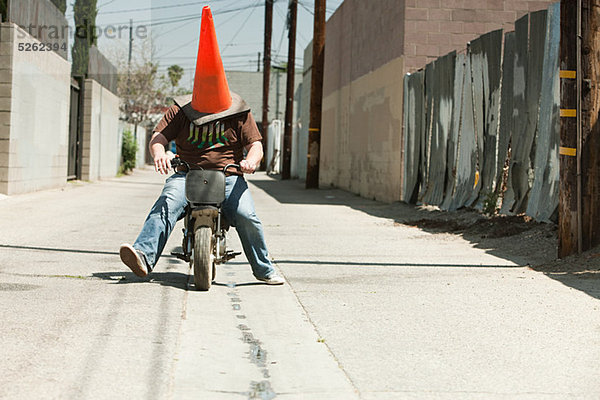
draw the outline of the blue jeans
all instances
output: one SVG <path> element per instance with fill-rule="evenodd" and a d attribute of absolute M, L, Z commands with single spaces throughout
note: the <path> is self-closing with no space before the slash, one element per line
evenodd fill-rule
<path fill-rule="evenodd" d="M 230 224 L 236 228 L 245 254 L 252 268 L 254 276 L 258 278 L 269 278 L 275 271 L 269 259 L 261 223 L 256 214 L 253 200 L 244 177 L 234 175 L 226 177 L 226 197 L 222 207 L 223 214 Z M 185 196 L 185 172 L 178 172 L 167 178 L 162 193 L 153 206 L 133 247 L 145 254 L 147 263 L 151 269 L 155 266 L 177 221 L 185 217 L 185 207 L 187 203 Z"/>

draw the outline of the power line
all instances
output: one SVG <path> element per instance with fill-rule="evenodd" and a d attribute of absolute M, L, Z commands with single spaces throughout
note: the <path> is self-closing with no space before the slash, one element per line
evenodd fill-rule
<path fill-rule="evenodd" d="M 245 26 L 251 16 L 255 10 L 257 8 L 253 8 L 238 30 L 236 32 L 229 43 L 225 46 L 221 52 L 221 54 L 223 54 L 229 46 Z M 259 0 L 254 3 L 254 7 L 260 4 L 260 0 Z"/>
<path fill-rule="evenodd" d="M 193 19 L 198 19 L 202 16 L 201 12 L 196 14 L 188 14 L 156 19 L 140 20 L 135 22 L 137 25 L 145 23 L 149 24 L 146 26 L 154 26 L 166 24 L 171 23 L 182 22 Z M 216 10 L 212 11 L 212 15 L 220 15 L 235 12 L 247 10 L 258 7 L 261 5 L 258 3 L 253 4 L 253 5 L 223 10 Z M 128 25 L 129 21 L 124 22 L 115 22 L 103 25 L 96 25 L 100 27 L 112 25 Z"/>
<path fill-rule="evenodd" d="M 159 58 L 164 57 L 175 52 L 176 51 L 194 42 L 199 40 L 199 38 L 193 38 L 193 39 L 162 55 L 157 58 Z M 222 21 L 221 23 L 216 25 L 216 27 L 218 27 L 229 21 Z M 247 8 L 243 8 L 238 10 L 238 14 L 240 13 Z"/>
<path fill-rule="evenodd" d="M 180 25 L 176 27 L 166 31 L 162 32 L 160 32 L 161 35 L 165 35 L 165 34 L 173 32 L 191 24 L 195 20 L 190 20 L 190 21 Z"/>
<path fill-rule="evenodd" d="M 299 3 L 301 6 L 303 8 L 310 14 L 314 16 L 314 10 L 312 10 L 306 6 L 305 2 L 299 1 Z M 340 1 L 337 6 L 333 7 L 327 7 L 326 11 L 329 13 L 332 13 L 336 11 L 339 7 L 341 3 Z M 312 4 L 314 7 L 314 2 L 313 0 Z"/>
<path fill-rule="evenodd" d="M 278 45 L 278 49 L 277 52 L 274 57 L 277 58 L 279 55 L 281 48 L 284 36 L 286 30 L 287 22 L 287 16 L 283 16 L 279 10 L 275 7 L 274 6 L 274 10 L 282 17 L 284 21 L 284 25 L 283 25 L 281 37 Z"/>
<path fill-rule="evenodd" d="M 171 54 L 180 49 L 200 39 L 193 38 L 193 39 L 175 48 L 168 52 L 156 57 L 159 58 L 165 57 L 170 54 Z"/>
<path fill-rule="evenodd" d="M 158 6 L 142 8 L 124 9 L 118 10 L 104 11 L 100 11 L 96 14 L 100 15 L 113 14 L 127 13 L 149 11 L 161 9 L 169 9 L 196 5 L 201 5 L 205 1 L 197 1 L 195 2 L 185 3 L 169 5 L 165 6 Z M 98 10 L 103 7 L 116 1 L 117 0 L 112 0 L 98 6 Z M 213 2 L 227 1 L 229 0 L 210 0 Z M 74 15 L 71 13 L 65 15 L 68 17 Z"/>
<path fill-rule="evenodd" d="M 244 53 L 246 54 L 226 55 L 222 55 L 222 58 L 226 59 L 227 58 L 247 57 L 251 57 L 257 55 L 254 53 Z M 171 59 L 196 59 L 196 56 L 176 56 L 174 57 L 168 57 Z"/>

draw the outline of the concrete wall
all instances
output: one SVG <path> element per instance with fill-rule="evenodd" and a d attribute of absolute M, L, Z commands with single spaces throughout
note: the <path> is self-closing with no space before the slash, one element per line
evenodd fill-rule
<path fill-rule="evenodd" d="M 136 138 L 138 150 L 136 156 L 136 167 L 138 168 L 142 167 L 146 165 L 146 154 L 148 151 L 147 135 L 147 131 L 145 127 L 139 126 L 138 125 L 136 133 Z"/>
<path fill-rule="evenodd" d="M 304 53 L 303 77 L 300 96 L 300 100 L 301 106 L 299 112 L 299 116 L 300 122 L 298 128 L 297 138 L 296 138 L 294 155 L 296 160 L 296 172 L 300 180 L 306 180 L 307 166 L 308 142 L 308 132 L 310 120 L 310 105 L 312 73 L 312 40 L 307 46 Z"/>
<path fill-rule="evenodd" d="M 302 102 L 302 96 L 304 83 L 301 81 L 296 90 L 294 96 L 294 111 L 292 135 L 292 149 L 290 165 L 290 174 L 293 179 L 305 179 L 306 175 L 307 148 L 308 142 L 308 137 L 304 138 L 301 131 L 302 127 L 301 115 L 305 106 Z"/>
<path fill-rule="evenodd" d="M 0 26 L 0 194 L 16 194 L 66 185 L 70 94 L 70 63 L 53 52 L 29 51 L 19 51 L 17 43 L 40 43 L 36 39 L 14 24 L 3 22 Z"/>
<path fill-rule="evenodd" d="M 82 135 L 83 141 L 82 180 L 95 180 L 108 177 L 112 177 L 117 174 L 120 161 L 121 149 L 121 140 L 119 126 L 119 98 L 94 80 L 86 79 L 84 89 L 83 130 Z"/>
<path fill-rule="evenodd" d="M 399 58 L 324 97 L 323 102 L 320 177 L 320 185 L 333 185 L 359 194 L 364 197 L 391 202 L 399 199 L 400 191 L 401 159 L 402 80 L 400 71 L 403 67 L 403 59 Z"/>
<path fill-rule="evenodd" d="M 326 42 L 320 161 L 320 185 L 325 186 L 331 185 L 352 191 L 366 197 L 390 202 L 399 199 L 400 194 L 403 81 L 404 64 L 401 55 L 403 47 L 403 3 L 396 0 L 383 0 L 376 2 L 364 2 L 356 0 L 347 0 L 328 21 Z"/>

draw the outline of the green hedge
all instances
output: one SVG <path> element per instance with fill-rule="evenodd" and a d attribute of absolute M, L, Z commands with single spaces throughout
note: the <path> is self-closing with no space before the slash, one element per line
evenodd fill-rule
<path fill-rule="evenodd" d="M 137 143 L 136 139 L 133 134 L 129 131 L 123 131 L 122 153 L 121 164 L 121 168 L 120 173 L 126 174 L 132 171 L 135 167 L 136 163 Z"/>

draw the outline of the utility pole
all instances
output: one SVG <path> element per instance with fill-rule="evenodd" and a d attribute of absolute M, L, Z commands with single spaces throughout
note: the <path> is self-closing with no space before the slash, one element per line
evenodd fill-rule
<path fill-rule="evenodd" d="M 258 51 L 257 67 L 257 72 L 260 72 L 260 67 L 261 53 L 259 52 Z"/>
<path fill-rule="evenodd" d="M 576 193 L 577 167 L 577 137 L 574 133 L 578 131 L 577 88 L 577 47 L 573 45 L 578 40 L 577 23 L 577 4 L 579 0 L 561 0 L 560 72 L 561 81 L 560 106 L 560 149 L 559 216 L 558 238 L 559 242 L 557 255 L 561 258 L 577 252 L 578 242 L 577 232 L 578 228 L 578 205 Z"/>
<path fill-rule="evenodd" d="M 310 115 L 307 163 L 306 188 L 319 188 L 319 177 L 321 129 L 321 120 L 323 88 L 324 55 L 325 39 L 325 30 L 326 0 L 315 0 L 313 43 L 313 56 L 312 61 L 311 84 Z"/>
<path fill-rule="evenodd" d="M 269 91 L 270 83 L 271 61 L 271 47 L 272 33 L 273 11 L 273 0 L 265 0 L 265 18 L 263 64 L 263 95 L 262 118 L 262 130 L 264 154 L 267 154 L 268 140 L 268 132 L 269 122 L 268 118 L 269 106 Z M 261 169 L 265 171 L 268 160 L 264 156 L 261 165 Z"/>
<path fill-rule="evenodd" d="M 128 76 L 130 73 L 130 69 L 132 57 L 132 53 L 133 35 L 133 21 L 134 20 L 130 19 L 129 36 L 129 40 L 128 59 Z"/>
<path fill-rule="evenodd" d="M 293 123 L 294 97 L 295 54 L 296 41 L 297 13 L 298 0 L 290 0 L 289 7 L 288 57 L 287 68 L 286 108 L 285 113 L 285 123 L 284 132 L 282 176 L 282 180 L 290 179 L 291 175 L 291 159 L 292 145 Z"/>
<path fill-rule="evenodd" d="M 580 245 L 579 249 L 585 251 L 600 244 L 600 120 L 599 116 L 600 110 L 600 54 L 600 0 L 579 0 L 581 3 L 580 24 L 582 28 L 580 35 L 581 73 L 579 79 L 581 108 L 581 130 L 578 143 L 578 173 L 580 214 L 578 215 L 580 223 L 579 241 Z"/>
<path fill-rule="evenodd" d="M 559 242 L 559 258 L 590 249 L 600 243 L 600 120 L 598 116 L 600 109 L 600 87 L 598 83 L 600 79 L 600 0 L 561 0 L 561 32 L 560 55 L 561 98 L 560 107 L 561 120 L 560 129 L 560 149 L 559 220 L 558 234 Z"/>
<path fill-rule="evenodd" d="M 127 87 L 126 92 L 128 96 L 130 94 L 131 68 L 132 53 L 133 37 L 133 20 L 131 19 L 130 18 L 129 37 L 128 62 L 127 75 Z M 129 110 L 129 98 L 128 98 L 125 104 L 125 108 L 128 113 Z M 137 125 L 136 127 L 136 132 L 137 130 Z M 137 131 L 136 133 L 133 134 L 137 134 Z"/>

